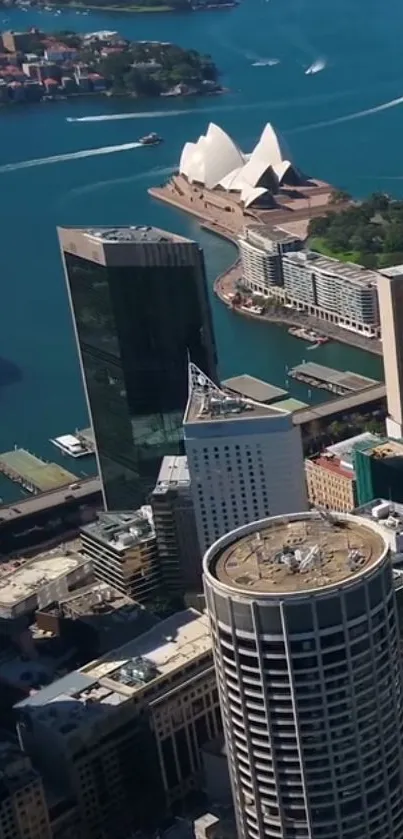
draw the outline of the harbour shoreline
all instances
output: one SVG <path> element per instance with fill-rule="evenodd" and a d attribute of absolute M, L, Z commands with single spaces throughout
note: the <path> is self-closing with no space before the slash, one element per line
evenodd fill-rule
<path fill-rule="evenodd" d="M 254 320 L 273 324 L 283 327 L 305 327 L 319 332 L 331 340 L 360 349 L 377 356 L 382 356 L 382 340 L 371 339 L 294 310 L 273 311 L 259 314 L 241 306 L 233 306 L 232 297 L 238 291 L 237 284 L 241 279 L 240 260 L 238 254 L 235 260 L 223 273 L 216 277 L 213 287 L 215 296 L 235 314 Z M 147 190 L 149 195 L 195 217 L 199 220 L 201 228 L 230 242 L 237 248 L 237 235 L 239 231 L 226 226 L 202 213 L 198 209 L 186 205 L 169 190 L 165 187 L 152 187 Z"/>

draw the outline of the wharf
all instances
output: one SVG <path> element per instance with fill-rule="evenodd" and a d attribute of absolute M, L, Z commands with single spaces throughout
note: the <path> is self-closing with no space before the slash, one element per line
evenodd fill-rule
<path fill-rule="evenodd" d="M 0 454 L 0 472 L 14 482 L 19 484 L 33 494 L 54 490 L 73 484 L 77 481 L 77 476 L 54 463 L 48 463 L 21 448 L 16 448 L 12 451 Z"/>
<path fill-rule="evenodd" d="M 324 389 L 341 396 L 351 393 L 357 393 L 369 388 L 372 388 L 380 383 L 375 380 L 349 371 L 343 372 L 323 365 L 312 362 L 304 362 L 291 369 L 288 373 L 290 377 L 319 389 Z"/>

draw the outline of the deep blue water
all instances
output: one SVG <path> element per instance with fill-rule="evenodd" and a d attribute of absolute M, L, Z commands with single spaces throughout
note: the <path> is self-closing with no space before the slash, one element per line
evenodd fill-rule
<path fill-rule="evenodd" d="M 403 80 L 403 5 L 397 0 L 381 5 L 378 0 L 338 0 L 245 0 L 233 11 L 172 15 L 76 14 L 73 10 L 56 17 L 47 12 L 0 11 L 0 28 L 22 29 L 34 24 L 49 31 L 62 28 L 83 31 L 114 28 L 130 38 L 171 40 L 212 54 L 231 93 L 222 97 L 144 102 L 93 99 L 17 107 L 0 113 L 0 271 L 1 281 L 0 332 L 0 363 L 0 452 L 18 443 L 41 455 L 58 459 L 47 438 L 84 426 L 87 421 L 56 238 L 55 225 L 152 223 L 197 239 L 204 247 L 210 282 L 234 257 L 231 246 L 201 231 L 195 221 L 149 199 L 146 187 L 163 181 L 178 161 L 184 141 L 197 138 L 212 118 L 229 131 L 246 151 L 250 149 L 268 119 L 285 135 L 297 164 L 304 170 L 360 195 L 381 188 L 400 196 L 402 190 Z M 252 323 L 231 314 L 217 300 L 212 300 L 222 377 L 246 371 L 283 385 L 286 366 L 302 361 L 306 346 L 278 328 Z M 334 343 L 315 352 L 315 361 L 380 376 L 380 362 L 367 354 Z M 76 153 L 131 143 L 140 135 L 155 130 L 166 140 L 161 146 L 84 157 Z M 307 77 L 303 70 L 319 57 L 326 61 L 325 70 Z M 252 67 L 254 61 L 264 58 L 280 58 L 279 66 Z M 306 389 L 296 384 L 294 394 L 306 399 Z M 104 117 L 96 121 L 68 121 L 90 116 Z M 10 496 L 1 481 L 0 496 Z M 81 461 L 79 469 L 91 467 Z"/>

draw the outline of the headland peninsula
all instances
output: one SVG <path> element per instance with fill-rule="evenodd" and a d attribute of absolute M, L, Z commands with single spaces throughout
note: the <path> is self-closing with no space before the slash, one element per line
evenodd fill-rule
<path fill-rule="evenodd" d="M 223 89 L 218 82 L 218 70 L 210 56 L 201 54 L 194 49 L 184 49 L 170 42 L 150 41 L 135 42 L 122 38 L 116 31 L 101 31 L 88 34 L 78 34 L 72 31 L 64 30 L 49 34 L 34 28 L 26 32 L 0 31 L 0 105 L 15 104 L 62 99 L 79 95 L 102 94 L 110 96 L 145 97 L 203 95 L 220 93 Z"/>
<path fill-rule="evenodd" d="M 113 11 L 137 13 L 164 13 L 169 12 L 186 13 L 196 11 L 230 9 L 235 7 L 239 4 L 239 0 L 164 0 L 133 0 L 115 0 L 91 0 L 90 4 L 85 4 L 79 0 L 31 0 L 0 0 L 0 8 L 9 8 L 16 7 L 24 9 L 33 8 L 49 10 L 54 9 L 81 9 L 83 14 L 88 14 L 89 10 L 103 11 Z"/>

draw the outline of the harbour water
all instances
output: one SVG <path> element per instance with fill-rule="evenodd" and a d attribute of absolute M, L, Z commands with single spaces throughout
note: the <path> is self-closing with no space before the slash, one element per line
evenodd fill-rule
<path fill-rule="evenodd" d="M 66 29 L 89 31 L 112 28 L 131 38 L 175 41 L 211 54 L 223 73 L 222 81 L 232 91 L 222 97 L 140 102 L 97 98 L 24 106 L 0 112 L 1 279 L 0 342 L 0 451 L 18 444 L 52 460 L 59 455 L 47 440 L 88 424 L 79 375 L 55 231 L 56 225 L 155 224 L 197 239 L 204 248 L 210 282 L 234 258 L 233 246 L 200 230 L 196 221 L 149 199 L 146 188 L 164 181 L 177 164 L 183 142 L 198 136 L 212 118 L 232 134 L 246 151 L 251 148 L 268 119 L 283 133 L 300 168 L 360 195 L 381 188 L 399 196 L 403 179 L 401 144 L 403 129 L 403 55 L 400 36 L 403 20 L 403 7 L 398 0 L 390 0 L 387 11 L 375 0 L 341 0 L 335 5 L 316 0 L 245 0 L 234 10 L 178 15 L 78 14 L 72 9 L 56 17 L 52 12 L 0 10 L 0 28 L 21 29 L 36 25 L 48 31 Z M 368 354 L 337 344 L 328 344 L 307 355 L 305 344 L 277 327 L 248 321 L 227 311 L 219 301 L 212 299 L 222 377 L 248 372 L 283 386 L 287 369 L 308 357 L 340 369 L 352 369 L 375 378 L 381 377 L 381 361 Z M 162 134 L 165 143 L 153 148 L 134 148 L 136 138 L 151 131 Z M 290 382 L 290 390 L 297 397 L 307 400 L 306 387 Z M 0 497 L 9 498 L 18 491 L 0 484 Z M 313 64 L 324 64 L 319 72 L 305 74 Z"/>

